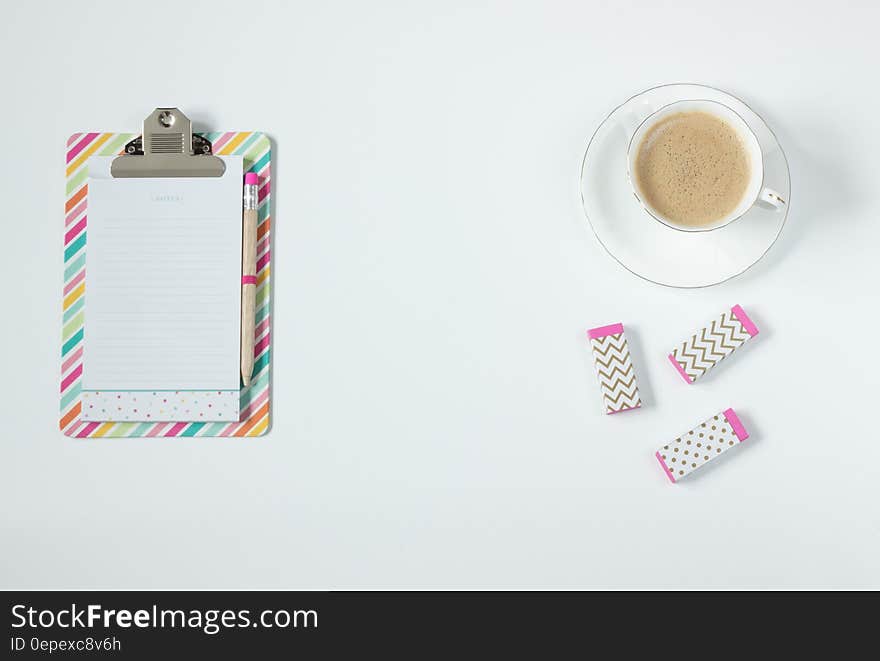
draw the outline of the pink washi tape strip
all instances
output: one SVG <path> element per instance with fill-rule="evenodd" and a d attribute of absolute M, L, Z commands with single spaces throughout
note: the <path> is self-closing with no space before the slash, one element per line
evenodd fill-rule
<path fill-rule="evenodd" d="M 242 275 L 241 280 L 241 284 L 248 284 L 257 285 L 257 277 L 254 275 Z"/>
<path fill-rule="evenodd" d="M 604 402 L 606 415 L 640 408 L 641 404 L 638 388 L 622 323 L 592 329 L 588 331 L 599 383 Z"/>
<path fill-rule="evenodd" d="M 720 456 L 750 436 L 732 408 L 728 409 L 708 419 L 662 447 L 654 454 L 669 479 L 675 483 L 709 462 Z"/>
<path fill-rule="evenodd" d="M 722 360 L 750 339 L 758 334 L 758 329 L 740 305 L 734 305 L 731 309 L 724 312 L 679 345 L 668 356 L 669 360 L 686 382 L 691 383 L 704 375 Z"/>

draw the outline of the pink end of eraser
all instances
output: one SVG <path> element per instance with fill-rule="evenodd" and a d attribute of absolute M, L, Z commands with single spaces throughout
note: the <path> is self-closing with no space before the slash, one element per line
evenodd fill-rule
<path fill-rule="evenodd" d="M 669 468 L 662 457 L 659 451 L 655 452 L 655 456 L 657 460 L 660 464 L 664 471 L 664 472 L 672 483 L 676 483 L 673 473 Z"/>
<path fill-rule="evenodd" d="M 597 339 L 605 337 L 609 335 L 616 335 L 624 331 L 622 323 L 618 323 L 610 325 L 599 327 L 588 330 L 588 335 L 589 339 Z"/>
<path fill-rule="evenodd" d="M 732 313 L 740 322 L 749 335 L 753 337 L 759 333 L 758 328 L 748 316 L 740 305 L 736 304 L 731 309 Z"/>
<path fill-rule="evenodd" d="M 258 185 L 259 181 L 259 178 L 257 174 L 253 172 L 249 172 L 245 174 L 244 181 L 245 185 Z"/>
<path fill-rule="evenodd" d="M 672 364 L 676 369 L 683 379 L 689 384 L 694 383 L 690 376 L 686 373 L 682 366 L 678 363 L 673 354 L 669 354 L 668 358 Z"/>
<path fill-rule="evenodd" d="M 749 438 L 749 434 L 733 409 L 729 408 L 723 412 L 725 418 L 731 426 L 734 433 L 740 442 L 741 442 Z"/>

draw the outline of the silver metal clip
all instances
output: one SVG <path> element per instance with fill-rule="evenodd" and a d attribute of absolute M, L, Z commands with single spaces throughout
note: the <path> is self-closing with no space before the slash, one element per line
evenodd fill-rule
<path fill-rule="evenodd" d="M 116 178 L 176 177 L 220 177 L 225 171 L 225 162 L 211 153 L 211 143 L 205 138 L 193 133 L 191 121 L 177 108 L 157 108 L 144 120 L 142 136 L 131 141 L 125 146 L 125 154 L 117 157 L 111 164 L 111 175 Z"/>

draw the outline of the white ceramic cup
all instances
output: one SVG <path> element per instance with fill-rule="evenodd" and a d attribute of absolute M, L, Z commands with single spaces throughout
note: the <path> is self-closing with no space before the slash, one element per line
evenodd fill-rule
<path fill-rule="evenodd" d="M 666 105 L 644 119 L 635 130 L 629 142 L 627 156 L 627 176 L 636 199 L 645 211 L 656 220 L 676 230 L 692 232 L 709 231 L 721 228 L 740 218 L 759 201 L 780 209 L 784 207 L 785 201 L 776 191 L 763 186 L 764 176 L 763 154 L 757 137 L 742 117 L 729 107 L 719 102 L 707 100 L 682 100 Z M 645 135 L 660 121 L 672 114 L 695 111 L 705 112 L 720 118 L 729 124 L 737 133 L 750 159 L 750 180 L 741 200 L 732 211 L 712 224 L 698 227 L 684 226 L 666 217 L 643 200 L 635 180 L 634 170 L 639 148 Z"/>

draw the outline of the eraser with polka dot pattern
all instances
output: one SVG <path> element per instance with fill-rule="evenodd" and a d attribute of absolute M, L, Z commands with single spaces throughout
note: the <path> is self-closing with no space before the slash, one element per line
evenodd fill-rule
<path fill-rule="evenodd" d="M 749 434 L 732 408 L 728 408 L 688 431 L 662 447 L 654 454 L 669 479 L 675 483 L 726 452 L 748 438 Z"/>

